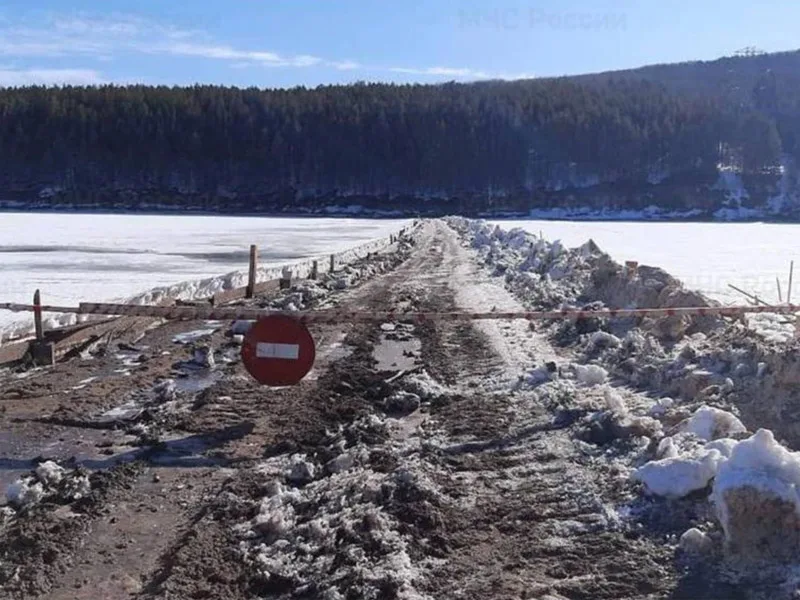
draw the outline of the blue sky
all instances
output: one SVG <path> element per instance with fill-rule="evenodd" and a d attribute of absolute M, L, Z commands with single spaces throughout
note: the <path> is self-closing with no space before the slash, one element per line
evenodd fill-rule
<path fill-rule="evenodd" d="M 799 48 L 800 2 L 767 0 L 526 0 L 137 0 L 5 0 L 0 7 L 0 85 L 125 83 L 178 84 L 209 83 L 240 86 L 279 87 L 360 81 L 428 82 L 563 75 L 633 67 L 651 63 L 716 58 L 748 45 L 768 51 L 789 50 Z"/>

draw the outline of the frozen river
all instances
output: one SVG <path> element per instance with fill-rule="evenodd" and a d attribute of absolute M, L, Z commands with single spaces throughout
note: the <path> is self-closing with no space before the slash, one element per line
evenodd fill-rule
<path fill-rule="evenodd" d="M 338 251 L 398 230 L 408 221 L 398 220 L 192 216 L 36 214 L 0 213 L 0 302 L 30 302 L 34 289 L 41 288 L 44 303 L 73 305 L 80 301 L 122 300 L 151 288 L 205 278 L 247 268 L 249 244 L 259 245 L 262 264 L 281 264 Z M 729 282 L 770 300 L 776 300 L 776 276 L 780 276 L 785 296 L 790 260 L 798 259 L 798 277 L 800 281 L 800 225 L 748 223 L 559 222 L 553 221 L 498 221 L 504 228 L 521 227 L 551 239 L 560 239 L 568 246 L 580 245 L 590 238 L 619 261 L 631 260 L 662 267 L 689 285 L 729 304 L 742 300 L 728 288 Z M 0 311 L 0 329 L 21 316 Z M 800 291 L 795 284 L 795 298 L 800 301 Z"/>
<path fill-rule="evenodd" d="M 254 217 L 63 214 L 0 212 L 0 302 L 30 303 L 34 289 L 41 289 L 43 304 L 74 305 L 81 301 L 103 301 L 127 298 L 152 288 L 215 276 L 247 268 L 251 243 L 259 246 L 261 266 L 282 264 L 340 251 L 399 230 L 408 221 L 331 218 L 264 218 Z M 20 320 L 20 316 L 0 310 L 0 329 Z"/>

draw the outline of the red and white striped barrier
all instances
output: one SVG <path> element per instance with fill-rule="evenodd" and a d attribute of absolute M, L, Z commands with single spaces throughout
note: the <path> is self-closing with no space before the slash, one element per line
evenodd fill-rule
<path fill-rule="evenodd" d="M 90 303 L 82 303 L 77 307 L 41 306 L 41 312 L 76 313 L 74 314 L 150 317 L 177 320 L 255 320 L 272 315 L 288 316 L 305 322 L 330 323 L 348 322 L 429 321 L 519 320 L 560 320 L 590 318 L 630 318 L 684 316 L 738 316 L 743 314 L 764 313 L 791 314 L 800 312 L 800 305 L 703 307 L 581 310 L 568 309 L 552 311 L 474 312 L 418 312 L 384 311 L 373 312 L 340 310 L 308 311 L 276 311 L 253 308 L 230 307 L 224 308 L 185 306 L 166 306 Z M 32 305 L 8 303 L 0 305 L 0 309 L 18 312 L 28 312 L 38 310 Z"/>

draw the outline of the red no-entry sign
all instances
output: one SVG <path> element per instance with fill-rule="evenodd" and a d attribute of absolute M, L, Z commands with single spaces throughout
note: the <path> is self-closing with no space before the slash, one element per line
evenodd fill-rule
<path fill-rule="evenodd" d="M 262 384 L 270 386 L 287 386 L 297 384 L 312 368 L 315 358 L 315 346 L 313 338 L 305 325 L 298 320 L 287 316 L 271 315 L 257 321 L 245 336 L 241 352 L 243 363 L 250 374 Z"/>

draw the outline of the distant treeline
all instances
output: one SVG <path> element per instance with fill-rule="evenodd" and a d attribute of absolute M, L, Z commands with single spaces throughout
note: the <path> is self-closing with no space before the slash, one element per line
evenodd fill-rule
<path fill-rule="evenodd" d="M 175 87 L 122 86 L 0 89 L 0 191 L 50 185 L 60 190 L 86 190 L 106 188 L 174 190 L 192 193 L 249 194 L 288 188 L 311 194 L 412 194 L 509 193 L 600 182 L 624 182 L 635 185 L 667 180 L 714 183 L 719 161 L 733 165 L 744 175 L 774 173 L 784 154 L 797 157 L 800 147 L 800 59 L 797 53 L 665 66 L 585 77 L 466 84 L 420 85 L 363 84 L 280 90 L 241 89 L 215 86 Z"/>

